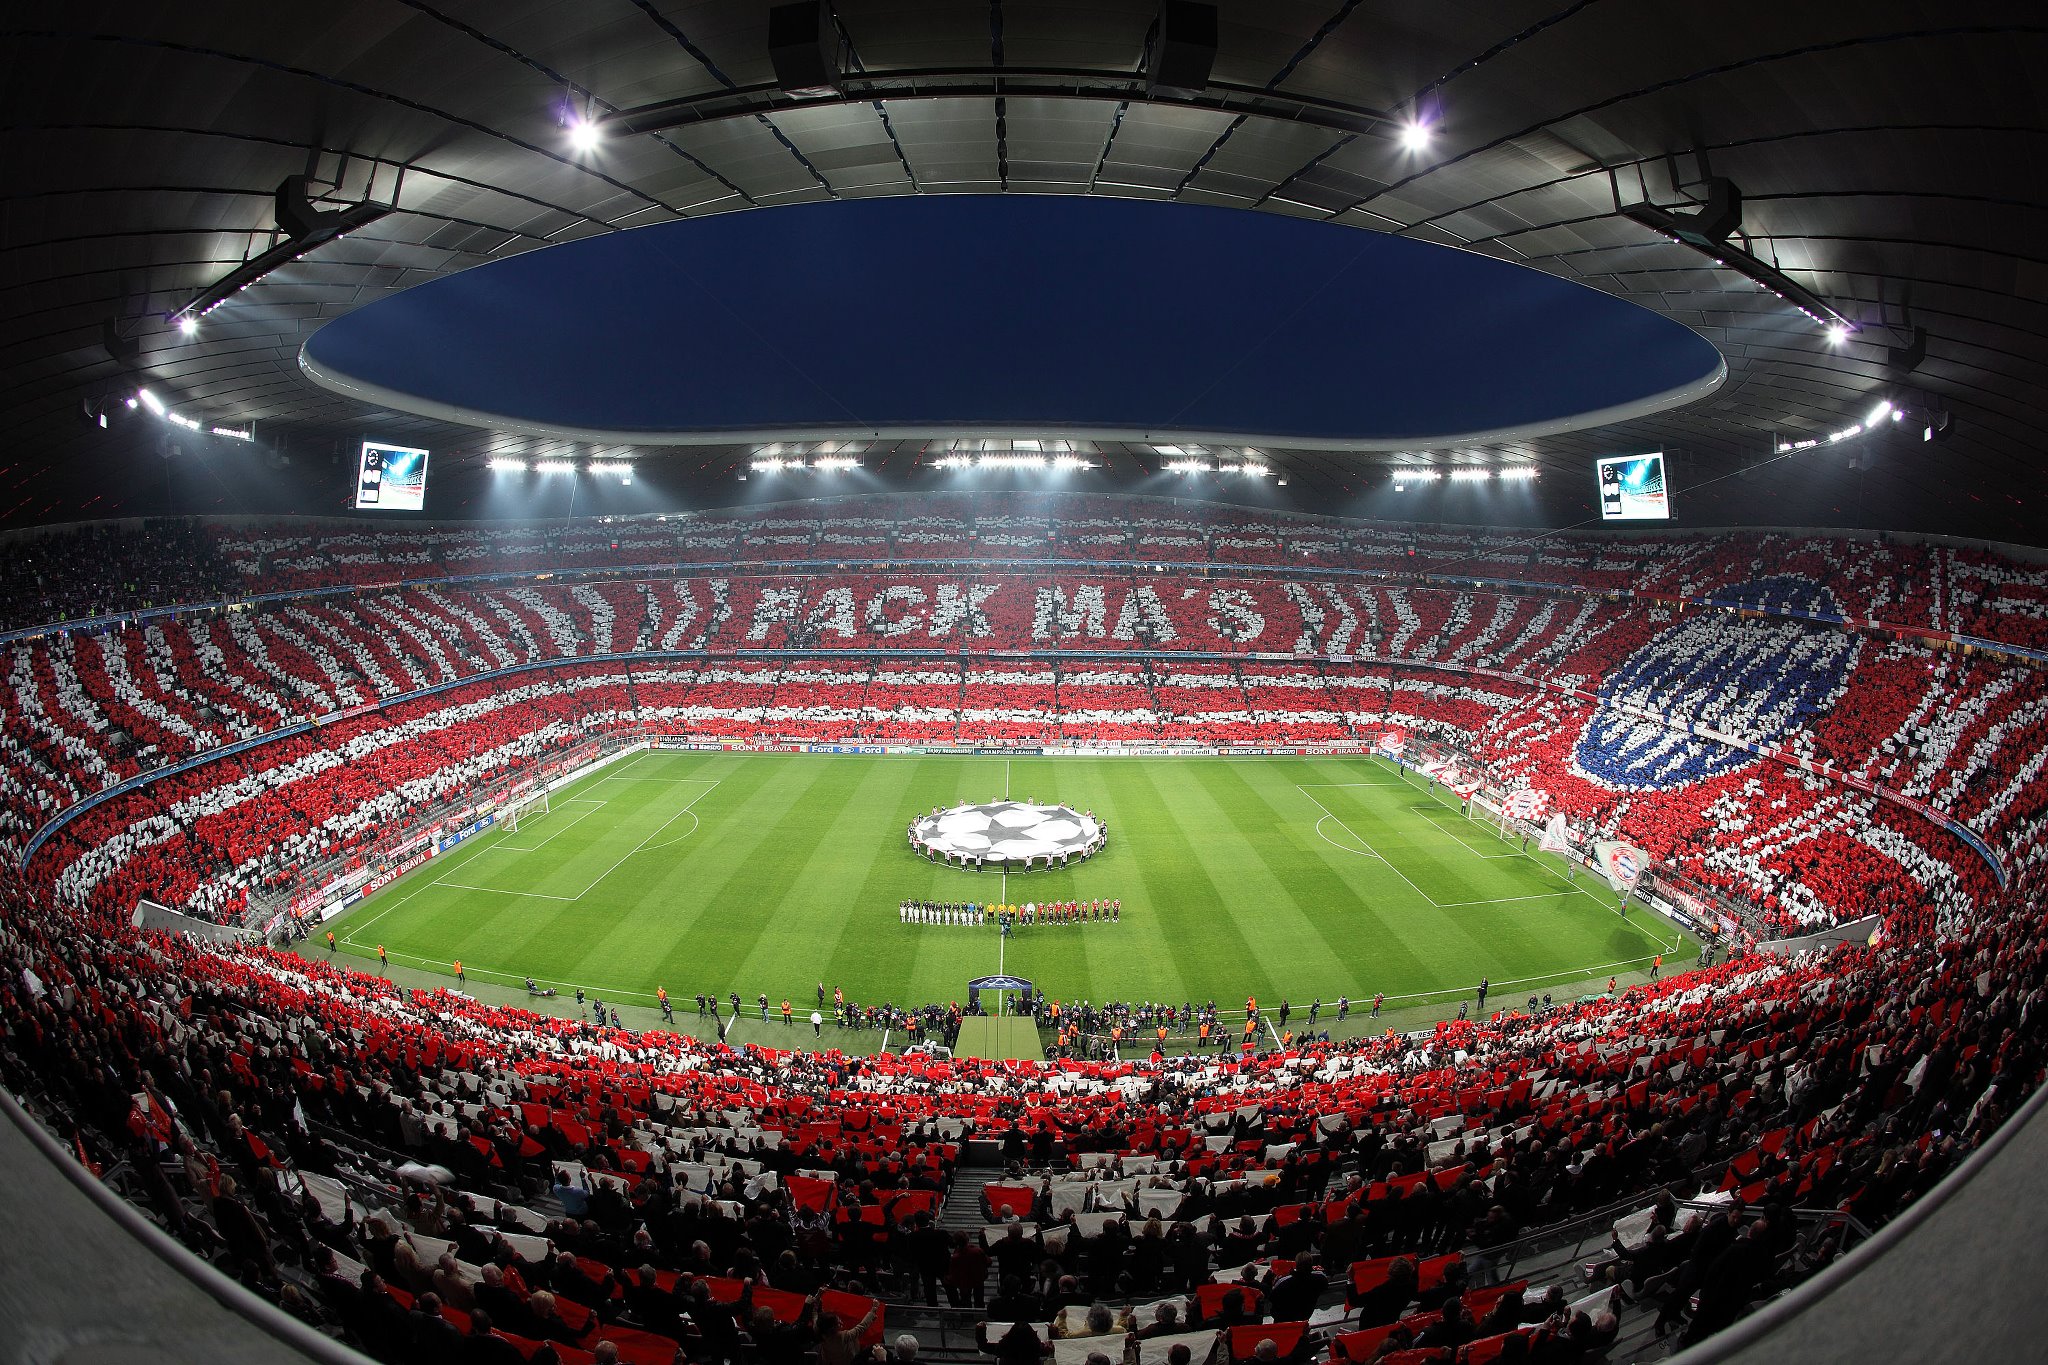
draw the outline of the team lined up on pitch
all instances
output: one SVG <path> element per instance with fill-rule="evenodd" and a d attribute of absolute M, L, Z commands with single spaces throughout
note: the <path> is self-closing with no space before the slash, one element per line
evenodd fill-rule
<path fill-rule="evenodd" d="M 899 921 L 908 924 L 995 928 L 1007 931 L 1013 927 L 1120 922 L 1121 906 L 1120 897 L 1040 903 L 1011 904 L 935 902 L 907 898 L 899 904 Z"/>

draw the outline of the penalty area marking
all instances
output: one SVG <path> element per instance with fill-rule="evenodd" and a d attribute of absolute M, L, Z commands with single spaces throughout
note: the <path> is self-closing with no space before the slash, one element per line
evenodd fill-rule
<path fill-rule="evenodd" d="M 1438 803 L 1432 802 L 1427 804 L 1419 804 L 1411 808 L 1414 812 L 1429 818 L 1433 828 L 1446 835 L 1476 857 L 1486 860 L 1514 859 L 1523 856 L 1520 851 L 1511 848 L 1501 852 L 1486 852 L 1457 830 L 1455 826 L 1438 822 L 1440 817 L 1449 817 L 1451 813 L 1448 808 Z M 1470 823 L 1468 817 L 1460 816 L 1455 817 Z"/>
<path fill-rule="evenodd" d="M 1440 904 L 1389 860 L 1375 850 L 1370 843 L 1348 826 L 1344 820 L 1336 815 L 1306 788 L 1297 783 L 1295 788 L 1320 810 L 1327 819 L 1335 821 L 1338 827 L 1348 834 L 1367 850 L 1369 855 L 1378 859 L 1390 870 L 1421 897 L 1437 908 L 1443 908 Z M 1344 848 L 1323 836 L 1333 847 Z M 1356 854 L 1358 850 L 1342 850 Z M 1318 825 L 1319 836 L 1321 821 Z"/>
<path fill-rule="evenodd" d="M 674 778 L 643 776 L 622 773 L 613 775 L 599 777 L 592 785 L 601 785 L 608 782 L 637 782 L 675 785 L 710 781 L 715 782 L 721 779 L 685 778 Z"/>
<path fill-rule="evenodd" d="M 574 817 L 545 836 L 539 843 L 532 845 L 521 845 L 509 843 L 502 840 L 488 845 L 482 852 L 503 851 L 537 851 L 560 834 L 595 813 L 596 809 L 602 809 L 607 803 L 603 799 L 579 797 L 565 800 L 564 805 L 586 805 L 596 808 L 578 812 Z M 541 819 L 553 812 L 542 812 Z"/>
<path fill-rule="evenodd" d="M 1527 895 L 1456 902 L 1441 902 L 1425 891 L 1339 817 L 1332 812 L 1304 786 L 1294 784 L 1323 814 L 1314 827 L 1318 837 L 1333 847 L 1356 856 L 1375 858 L 1385 865 L 1436 909 L 1471 908 L 1582 896 L 1605 909 L 1605 903 L 1589 889 L 1574 885 L 1554 891 Z M 1682 934 L 1677 944 L 1668 946 L 1633 919 L 1623 921 L 1665 952 L 1678 952 L 1683 944 Z M 1323 828 L 1324 822 L 1331 822 L 1363 847 L 1349 847 L 1328 835 Z M 1525 856 L 1516 851 L 1503 855 L 1489 855 L 1495 858 L 1520 858 Z"/>
<path fill-rule="evenodd" d="M 686 838 L 698 828 L 697 818 L 691 808 L 718 786 L 722 779 L 713 779 L 709 785 L 597 876 L 574 896 L 568 896 L 485 886 L 438 880 L 434 883 L 452 888 L 568 903 L 580 901 L 629 859 L 639 853 L 653 848 L 668 847 Z M 657 837 L 687 814 L 694 822 L 690 832 L 656 844 Z"/>
<path fill-rule="evenodd" d="M 1302 784 L 1295 784 L 1305 790 L 1316 789 L 1376 788 L 1411 787 L 1408 783 L 1400 781 L 1384 782 L 1368 782 L 1320 783 Z"/>
<path fill-rule="evenodd" d="M 1489 982 L 1489 994 L 1501 987 L 1536 985 L 1547 982 L 1568 982 L 1581 979 L 1595 979 L 1599 973 L 1637 967 L 1649 963 L 1652 959 L 1648 956 L 1601 964 L 1588 968 L 1571 968 L 1556 972 L 1521 978 Z M 1425 1002 L 1439 998 L 1447 1001 L 1473 995 L 1473 989 L 1466 988 L 1385 996 L 1386 1002 L 1406 1001 Z"/>
<path fill-rule="evenodd" d="M 636 851 L 644 852 L 653 851 L 676 846 L 696 833 L 700 827 L 700 821 L 694 812 L 687 809 L 680 813 L 689 815 L 692 824 L 687 831 L 656 843 L 648 844 Z"/>
<path fill-rule="evenodd" d="M 437 860 L 441 865 L 434 876 L 398 896 L 379 909 L 376 914 L 358 924 L 352 924 L 348 933 L 338 940 L 339 944 L 360 947 L 364 946 L 357 937 L 383 918 L 421 892 L 439 883 L 442 878 L 455 869 L 459 857 L 464 865 L 486 850 L 488 846 L 479 841 L 471 846 L 472 850 L 465 859 L 460 852 Z"/>
<path fill-rule="evenodd" d="M 1343 851 L 1364 857 L 1370 857 L 1385 862 L 1385 858 L 1369 847 L 1363 848 L 1351 848 L 1333 839 L 1323 830 L 1323 825 L 1337 818 L 1326 813 L 1316 821 L 1315 830 L 1319 838 Z M 1338 821 L 1339 827 L 1344 828 L 1341 821 Z M 1347 827 L 1346 832 L 1350 833 Z"/>
<path fill-rule="evenodd" d="M 532 978 L 537 985 L 583 989 L 595 995 L 651 1001 L 658 999 L 652 992 L 604 985 L 585 981 L 574 981 L 536 976 Z M 526 976 L 498 969 L 465 965 L 466 976 L 485 978 L 497 978 L 510 985 L 522 985 Z M 449 962 L 388 949 L 387 956 L 402 963 L 415 963 L 424 968 L 449 967 Z M 361 947 L 351 939 L 341 939 L 341 943 Z"/>

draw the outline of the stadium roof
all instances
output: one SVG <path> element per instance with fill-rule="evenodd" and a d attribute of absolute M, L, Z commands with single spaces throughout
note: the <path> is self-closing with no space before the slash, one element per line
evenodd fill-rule
<path fill-rule="evenodd" d="M 383 0 L 325 5 L 103 3 L 41 9 L 7 33 L 4 400 L 13 453 L 0 480 L 0 518 L 15 524 L 163 510 L 340 510 L 357 441 L 370 434 L 434 448 L 432 512 L 465 516 L 486 510 L 488 458 L 571 453 L 548 439 L 395 414 L 316 387 L 299 372 L 300 345 L 325 322 L 417 283 L 537 247 L 656 222 L 838 197 L 955 193 L 1090 193 L 1252 208 L 1467 248 L 1583 282 L 1683 321 L 1719 346 L 1730 375 L 1717 392 L 1691 406 L 1571 434 L 1430 455 L 1435 461 L 1536 461 L 1542 491 L 1512 508 L 1447 484 L 1390 498 L 1386 465 L 1414 454 L 1262 450 L 1289 485 L 1258 494 L 1329 510 L 1448 519 L 1577 521 L 1590 512 L 1592 456 L 1665 448 L 1686 522 L 1879 526 L 2038 542 L 2048 289 L 2042 197 L 2027 177 L 2048 131 L 2030 76 L 2048 51 L 2038 6 L 2015 1 L 1936 10 L 1905 0 L 1647 6 L 1622 0 L 1223 0 L 1213 67 L 1189 80 L 1177 33 L 1158 34 L 1159 0 L 836 0 L 837 90 L 787 93 L 770 60 L 768 5 L 737 0 L 450 3 Z M 733 502 L 754 449 L 739 443 L 644 456 L 644 496 Z M 851 281 L 789 327 L 836 329 L 862 345 L 887 346 L 888 304 Z M 329 240 L 280 236 L 277 187 L 298 175 L 324 210 L 363 205 Z M 872 486 L 937 487 L 924 442 L 892 440 L 862 454 Z M 1157 487 L 1168 453 L 1128 443 L 1105 445 L 1100 487 Z M 144 382 L 202 428 L 255 426 L 252 443 L 176 429 L 122 403 Z M 255 277 L 185 334 L 172 319 L 241 272 Z M 1883 398 L 1908 414 L 1879 433 L 1830 442 Z M 1751 278 L 1768 269 L 1810 296 L 1806 313 Z M 595 150 L 579 150 L 564 124 L 588 118 L 604 130 Z M 1703 222 L 1622 212 L 1643 201 Z M 1418 120 L 1434 131 L 1420 151 L 1405 136 Z M 1823 325 L 1838 314 L 1852 330 L 1832 344 Z"/>

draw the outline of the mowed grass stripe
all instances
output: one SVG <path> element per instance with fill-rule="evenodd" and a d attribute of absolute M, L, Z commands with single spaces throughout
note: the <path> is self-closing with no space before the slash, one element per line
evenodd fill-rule
<path fill-rule="evenodd" d="M 776 763 L 750 782 L 735 786 L 736 801 L 718 801 L 719 817 L 697 856 L 672 865 L 650 864 L 646 875 L 660 877 L 679 908 L 672 931 L 659 942 L 664 968 L 693 983 L 701 980 L 721 994 L 738 988 L 746 998 L 769 984 L 751 986 L 741 979 L 741 969 L 766 923 L 783 913 L 801 917 L 804 906 L 796 891 L 797 862 L 808 852 L 822 828 L 821 813 L 841 808 L 846 791 L 829 780 L 828 765 Z M 746 759 L 731 759 L 742 770 L 751 766 Z"/>
<path fill-rule="evenodd" d="M 1162 787 L 1151 765 L 1139 760 L 1106 760 L 1127 765 L 1111 771 L 1113 799 L 1112 839 L 1122 839 L 1142 849 L 1132 861 L 1134 895 L 1123 896 L 1127 917 L 1156 920 L 1165 932 L 1165 955 L 1161 965 L 1172 964 L 1173 978 L 1150 968 L 1138 955 L 1120 950 L 1116 939 L 1097 944 L 1102 926 L 1083 926 L 1089 983 L 1096 988 L 1090 999 L 1155 997 L 1169 980 L 1185 983 L 1216 979 L 1215 963 L 1231 962 L 1239 978 L 1263 979 L 1263 971 L 1237 914 L 1228 913 L 1224 897 L 1196 852 L 1193 839 L 1174 808 L 1179 798 Z M 1190 772 L 1171 779 L 1180 787 L 1197 779 Z"/>
<path fill-rule="evenodd" d="M 1371 759 L 1112 759 L 759 755 L 648 752 L 556 794 L 554 813 L 522 829 L 519 843 L 556 836 L 533 851 L 493 850 L 504 834 L 489 833 L 430 863 L 337 923 L 338 931 L 419 959 L 650 995 L 657 983 L 682 999 L 699 990 L 809 1002 L 820 978 L 863 1003 L 961 999 L 966 980 L 1004 965 L 1063 999 L 1239 1000 L 1249 991 L 1267 1001 L 1467 991 L 1478 978 L 1584 975 L 1655 953 L 1655 939 L 1615 914 L 1611 900 L 1573 889 L 1540 858 L 1478 856 L 1475 850 L 1519 852 L 1480 824 L 1416 808 L 1434 798 Z M 1125 902 L 1121 924 L 1020 930 L 1005 945 L 987 929 L 900 925 L 895 907 L 904 897 L 985 902 L 1002 899 L 1003 878 L 931 865 L 911 854 L 902 835 L 910 815 L 937 805 L 1001 797 L 1007 768 L 1010 794 L 1090 808 L 1111 822 L 1111 847 L 1076 868 L 1008 878 L 1008 902 L 1118 896 Z M 461 888 L 444 881 L 518 889 L 567 887 L 581 899 L 561 902 Z M 1353 852 L 1318 801 L 1390 861 Z M 572 825 L 560 819 L 582 798 L 605 800 L 604 810 Z"/>
<path fill-rule="evenodd" d="M 1266 874 L 1287 889 L 1289 903 L 1316 943 L 1288 973 L 1298 993 L 1329 998 L 1364 993 L 1367 979 L 1419 979 L 1429 974 L 1429 965 L 1408 939 L 1407 917 L 1384 913 L 1390 903 L 1385 884 L 1394 880 L 1380 860 L 1342 851 L 1315 835 L 1313 824 L 1304 825 L 1304 806 L 1320 820 L 1321 814 L 1282 773 L 1268 765 L 1226 764 L 1219 771 L 1244 794 L 1240 812 Z M 1254 801 L 1262 817 L 1244 809 Z"/>
<path fill-rule="evenodd" d="M 1226 763 L 1189 771 L 1190 780 L 1172 782 L 1176 810 L 1190 826 L 1190 842 L 1212 885 L 1226 889 L 1227 901 L 1219 895 L 1218 914 L 1233 921 L 1244 920 L 1244 939 L 1263 976 L 1262 999 L 1310 995 L 1343 979 L 1357 946 L 1319 932 L 1315 921 L 1338 925 L 1334 906 L 1292 873 L 1303 865 L 1285 819 L 1272 807 L 1252 794 Z M 1229 914 L 1232 904 L 1257 907 L 1253 918 Z M 1155 783 L 1174 774 L 1163 767 L 1154 772 Z M 1299 828 L 1300 809 L 1297 805 L 1293 828 Z"/>

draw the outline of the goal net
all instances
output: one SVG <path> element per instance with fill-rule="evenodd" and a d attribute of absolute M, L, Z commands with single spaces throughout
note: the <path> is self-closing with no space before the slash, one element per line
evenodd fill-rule
<path fill-rule="evenodd" d="M 539 817 L 549 811 L 549 793 L 544 786 L 538 791 L 520 796 L 507 805 L 500 822 L 508 832 L 516 833 L 522 823 Z"/>

